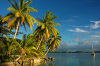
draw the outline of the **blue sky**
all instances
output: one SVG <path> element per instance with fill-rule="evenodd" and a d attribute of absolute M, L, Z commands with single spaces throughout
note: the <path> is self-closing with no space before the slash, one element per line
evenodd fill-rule
<path fill-rule="evenodd" d="M 84 41 L 85 42 L 84 40 L 90 40 L 88 39 L 92 38 L 90 39 L 95 38 L 97 39 L 95 40 L 99 42 L 100 35 L 100 31 L 99 29 L 100 29 L 99 25 L 100 17 L 100 0 L 32 0 L 33 2 L 29 5 L 38 10 L 38 12 L 35 12 L 31 13 L 32 16 L 36 18 L 42 18 L 40 17 L 44 16 L 45 13 L 48 9 L 50 12 L 54 12 L 54 16 L 55 15 L 59 17 L 54 21 L 60 23 L 61 25 L 60 27 L 56 27 L 59 31 L 62 37 L 62 41 L 64 42 L 64 47 L 67 44 L 69 44 L 68 47 L 69 45 L 74 46 L 79 45 L 79 43 Z M 0 5 L 0 13 L 3 17 L 4 16 L 10 11 L 7 11 L 7 8 L 10 6 L 8 0 L 1 0 Z M 28 26 L 27 29 L 29 31 L 25 32 L 26 31 L 22 28 L 24 27 L 20 27 L 20 31 L 22 31 L 26 33 L 27 34 L 32 33 L 32 32 Z M 16 37 L 19 38 L 22 36 L 20 35 L 18 36 Z M 90 34 L 90 27 L 92 32 Z M 35 29 L 36 27 L 37 26 L 32 27 Z"/>

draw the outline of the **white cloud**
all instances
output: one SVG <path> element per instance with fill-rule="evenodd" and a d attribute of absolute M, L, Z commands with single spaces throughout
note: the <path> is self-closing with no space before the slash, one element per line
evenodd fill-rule
<path fill-rule="evenodd" d="M 63 42 L 63 44 L 61 43 L 60 47 L 56 50 L 67 51 L 67 50 L 71 51 L 69 50 L 74 51 L 91 51 L 91 46 L 92 46 L 90 42 L 88 41 L 90 40 L 84 40 L 79 42 L 77 42 L 79 43 L 75 45 L 71 45 L 71 44 L 67 42 Z M 100 41 L 95 41 L 93 44 L 96 51 L 100 51 Z"/>
<path fill-rule="evenodd" d="M 83 27 L 88 28 L 90 26 L 71 26 L 74 27 Z"/>
<path fill-rule="evenodd" d="M 100 22 L 100 21 L 89 21 L 94 23 L 94 25 L 90 25 L 90 28 L 95 29 L 100 28 L 100 24 L 99 26 Z"/>
<path fill-rule="evenodd" d="M 82 45 L 86 45 L 90 44 L 90 40 L 85 40 L 87 39 L 81 41 L 77 44 Z"/>
<path fill-rule="evenodd" d="M 100 35 L 91 35 L 92 38 L 100 38 Z"/>
<path fill-rule="evenodd" d="M 75 30 L 70 29 L 67 31 L 76 32 L 89 32 L 87 31 L 79 28 L 75 28 Z"/>

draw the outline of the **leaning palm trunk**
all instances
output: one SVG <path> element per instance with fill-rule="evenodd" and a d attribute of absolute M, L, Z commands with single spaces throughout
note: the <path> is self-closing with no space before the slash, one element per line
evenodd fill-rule
<path fill-rule="evenodd" d="M 21 57 L 20 55 L 15 61 L 17 62 Z"/>
<path fill-rule="evenodd" d="M 36 49 L 38 50 L 42 40 L 39 40 L 39 42 Z"/>
<path fill-rule="evenodd" d="M 16 27 L 16 31 L 14 35 L 13 39 L 15 39 L 19 26 L 19 21 Z"/>
<path fill-rule="evenodd" d="M 42 41 L 42 37 L 39 41 L 39 42 L 36 49 L 38 50 L 40 45 Z"/>
<path fill-rule="evenodd" d="M 49 49 L 48 49 L 45 54 L 45 57 L 49 51 Z"/>

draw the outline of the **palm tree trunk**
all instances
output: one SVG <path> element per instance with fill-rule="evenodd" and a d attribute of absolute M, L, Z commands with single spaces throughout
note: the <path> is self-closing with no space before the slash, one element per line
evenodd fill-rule
<path fill-rule="evenodd" d="M 41 43 L 41 40 L 39 40 L 39 42 L 37 46 L 37 50 L 38 50 Z"/>
<path fill-rule="evenodd" d="M 16 28 L 16 31 L 14 35 L 13 39 L 15 39 L 19 26 L 19 20 Z"/>
<path fill-rule="evenodd" d="M 21 57 L 20 55 L 15 61 L 17 62 Z"/>
<path fill-rule="evenodd" d="M 45 54 L 45 57 L 49 51 L 49 48 Z"/>
<path fill-rule="evenodd" d="M 39 42 L 36 49 L 38 50 L 42 40 L 42 37 L 39 41 Z"/>

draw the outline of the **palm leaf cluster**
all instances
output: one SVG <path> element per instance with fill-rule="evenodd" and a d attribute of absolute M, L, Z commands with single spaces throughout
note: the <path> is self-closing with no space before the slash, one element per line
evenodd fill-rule
<path fill-rule="evenodd" d="M 52 51 L 56 49 L 60 46 L 61 36 L 57 35 L 58 36 L 54 36 L 52 35 L 50 39 L 49 39 L 47 44 L 48 48 L 48 49 Z"/>
<path fill-rule="evenodd" d="M 30 1 L 20 0 L 19 3 L 18 5 L 17 2 L 15 0 L 11 1 L 9 0 L 9 2 L 11 5 L 12 6 L 7 9 L 11 12 L 6 15 L 8 16 L 5 16 L 2 20 L 3 22 L 8 21 L 7 27 L 10 28 L 8 27 L 12 27 L 16 29 L 16 34 L 19 27 L 19 22 L 22 27 L 22 24 L 25 28 L 26 31 L 26 25 L 24 24 L 27 24 L 30 28 L 32 31 L 32 26 L 34 26 L 34 22 L 36 22 L 35 18 L 34 18 L 30 15 L 28 14 L 35 11 L 37 12 L 37 10 L 31 7 L 29 7 L 29 4 L 33 1 Z"/>
<path fill-rule="evenodd" d="M 42 30 L 39 32 L 41 32 L 45 33 L 45 38 L 48 39 L 50 34 L 53 34 L 55 37 L 57 35 L 58 31 L 54 26 L 61 25 L 58 23 L 56 23 L 52 21 L 58 17 L 56 16 L 52 16 L 53 14 L 53 12 L 51 12 L 47 11 L 44 17 L 42 18 L 44 19 L 39 19 L 38 17 L 37 21 L 38 20 L 37 26 L 38 24 L 39 29 L 38 27 L 37 30 L 39 33 L 38 29 Z M 45 32 L 43 32 L 43 31 L 44 31 Z"/>
<path fill-rule="evenodd" d="M 0 36 L 3 37 L 3 35 L 8 35 L 13 34 L 15 33 L 11 31 L 6 27 L 6 23 L 8 22 L 4 22 L 4 24 L 1 19 L 2 19 L 2 16 L 0 14 Z"/>
<path fill-rule="evenodd" d="M 25 35 L 27 34 L 23 34 L 22 39 L 21 40 L 11 39 L 10 39 L 6 36 L 5 35 L 6 40 L 2 41 L 0 39 L 0 55 L 5 56 L 10 56 L 16 54 L 21 56 L 22 57 L 26 55 L 32 57 L 30 56 L 35 57 L 43 56 L 45 51 L 45 45 L 43 44 L 42 43 L 38 51 L 36 48 L 36 42 L 31 40 L 36 40 L 32 38 L 35 37 L 30 34 L 27 36 Z"/>
<path fill-rule="evenodd" d="M 17 50 L 21 47 L 20 46 L 19 42 L 14 39 L 9 39 L 5 34 L 5 37 L 6 39 L 2 41 L 0 39 L 0 45 L 1 45 L 0 49 L 2 49 L 0 52 L 1 53 L 3 54 L 1 55 L 9 56 L 13 53 L 17 51 L 15 50 Z"/>
<path fill-rule="evenodd" d="M 38 21 L 37 26 L 38 26 L 34 33 L 34 34 L 36 37 L 36 39 L 37 37 L 39 42 L 37 48 L 38 50 L 40 43 L 41 45 L 41 41 L 47 42 L 47 40 L 48 40 L 50 35 L 52 35 L 57 36 L 57 32 L 58 33 L 60 32 L 53 26 L 61 25 L 59 23 L 55 23 L 53 20 L 57 18 L 57 16 L 53 16 L 53 12 L 51 12 L 47 11 L 44 17 L 43 18 L 43 19 L 38 18 L 37 21 Z"/>
<path fill-rule="evenodd" d="M 0 51 L 0 54 L 2 54 L 6 56 L 8 56 L 16 54 L 23 56 L 27 55 L 28 56 L 34 56 L 36 57 L 45 55 L 46 50 L 48 49 L 48 50 L 52 50 L 52 51 L 58 48 L 60 44 L 61 36 L 59 36 L 59 31 L 54 27 L 56 26 L 60 26 L 60 24 L 53 21 L 58 17 L 53 15 L 53 12 L 49 12 L 48 10 L 41 20 L 39 17 L 36 21 L 35 18 L 28 14 L 35 11 L 37 12 L 37 10 L 31 7 L 29 7 L 29 5 L 32 1 L 33 0 L 27 1 L 23 0 L 19 0 L 19 3 L 16 2 L 18 1 L 12 0 L 13 1 L 9 0 L 8 0 L 11 5 L 12 6 L 7 9 L 11 12 L 9 13 L 4 17 L 0 19 L 0 25 L 2 25 L 3 23 L 7 23 L 7 28 L 8 26 L 9 30 L 14 29 L 15 29 L 15 33 L 14 38 L 15 38 L 16 35 L 18 30 L 19 30 L 19 26 L 24 26 L 24 27 L 26 31 L 26 23 L 30 28 L 32 31 L 32 26 L 34 26 L 34 24 L 37 20 L 37 27 L 35 31 L 31 34 L 27 35 L 23 33 L 22 39 L 18 40 L 16 39 L 11 39 L 6 36 L 5 37 L 6 39 L 2 41 L 1 39 L 0 42 L 0 50 L 4 50 L 2 51 Z M 0 26 L 0 29 L 4 29 L 2 28 L 4 27 Z M 6 31 L 7 31 L 7 30 L 3 30 Z M 47 49 L 46 48 L 47 45 Z"/>
<path fill-rule="evenodd" d="M 45 49 L 43 49 L 43 48 L 45 48 L 45 47 L 43 47 L 43 45 L 40 46 L 41 49 L 39 50 L 36 49 L 36 43 L 38 43 L 35 40 L 34 36 L 32 34 L 29 34 L 27 37 L 26 34 L 23 34 L 23 36 L 22 36 L 22 41 L 20 43 L 21 44 L 21 52 L 22 54 L 27 54 L 27 55 L 34 55 L 34 56 L 39 56 L 42 55 L 43 52 L 43 50 L 45 51 Z M 41 47 L 42 47 L 42 48 Z M 42 49 L 42 50 L 41 50 Z"/>

